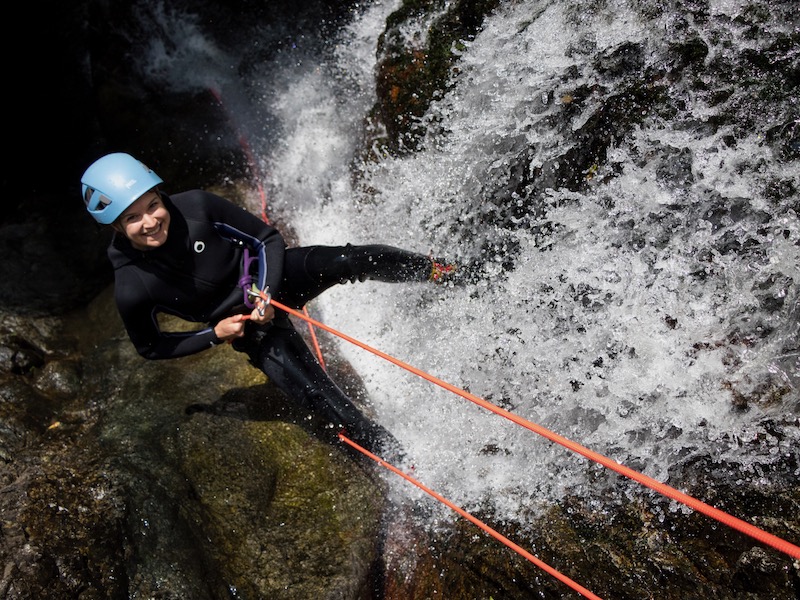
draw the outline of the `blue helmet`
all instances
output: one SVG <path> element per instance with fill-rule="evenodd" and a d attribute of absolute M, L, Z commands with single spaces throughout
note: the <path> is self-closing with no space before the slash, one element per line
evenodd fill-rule
<path fill-rule="evenodd" d="M 82 187 L 82 194 L 87 210 L 95 220 L 102 224 L 111 224 L 135 201 L 144 194 L 163 182 L 159 176 L 134 157 L 124 153 L 111 153 L 97 160 L 86 170 L 81 179 Z"/>

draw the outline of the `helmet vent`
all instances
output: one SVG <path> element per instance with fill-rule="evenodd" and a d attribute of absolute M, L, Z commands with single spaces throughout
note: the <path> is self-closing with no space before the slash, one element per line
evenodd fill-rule
<path fill-rule="evenodd" d="M 91 188 L 87 187 L 84 197 L 85 204 L 90 210 L 101 211 L 111 204 L 112 200 L 106 195 Z M 93 198 L 97 193 L 97 199 Z"/>

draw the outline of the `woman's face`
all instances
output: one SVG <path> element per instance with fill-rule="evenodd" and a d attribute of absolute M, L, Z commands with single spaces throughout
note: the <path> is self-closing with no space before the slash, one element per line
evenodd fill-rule
<path fill-rule="evenodd" d="M 134 248 L 141 250 L 147 250 L 159 247 L 165 243 L 167 239 L 170 220 L 170 215 L 157 191 L 151 190 L 143 195 L 135 201 L 123 212 L 115 223 L 115 227 L 128 238 Z"/>

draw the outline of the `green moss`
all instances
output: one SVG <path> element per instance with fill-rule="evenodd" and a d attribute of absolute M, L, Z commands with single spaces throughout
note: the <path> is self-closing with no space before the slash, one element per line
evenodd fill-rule
<path fill-rule="evenodd" d="M 382 496 L 363 473 L 359 471 L 336 450 L 312 438 L 298 426 L 276 421 L 223 421 L 198 415 L 182 433 L 184 448 L 184 468 L 197 501 L 184 506 L 187 517 L 208 540 L 208 553 L 216 555 L 225 579 L 248 597 L 264 597 L 290 586 L 298 588 L 296 566 L 302 564 L 313 570 L 317 579 L 356 578 L 353 573 L 367 566 L 350 562 L 353 556 L 375 558 Z M 257 572 L 270 575 L 256 584 L 248 578 L 255 568 Z M 238 447 L 235 454 L 225 451 L 233 443 Z M 309 590 L 308 597 L 316 596 Z"/>

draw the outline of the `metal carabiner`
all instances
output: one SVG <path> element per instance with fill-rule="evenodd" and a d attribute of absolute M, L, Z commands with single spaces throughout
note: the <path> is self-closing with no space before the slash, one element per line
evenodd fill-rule
<path fill-rule="evenodd" d="M 269 287 L 265 288 L 265 290 L 259 290 L 253 283 L 252 287 L 246 290 L 246 293 L 251 297 L 262 300 L 261 306 L 257 308 L 259 315 L 263 317 L 265 314 L 266 306 L 271 302 L 271 296 L 268 291 Z"/>

